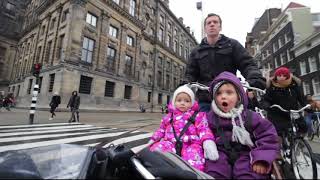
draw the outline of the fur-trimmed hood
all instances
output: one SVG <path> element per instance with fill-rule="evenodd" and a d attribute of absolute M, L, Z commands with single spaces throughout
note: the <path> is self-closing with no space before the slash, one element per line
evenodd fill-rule
<path fill-rule="evenodd" d="M 280 84 L 275 81 L 275 80 L 275 76 L 273 76 L 269 78 L 266 83 L 266 88 L 269 88 L 271 85 L 272 84 L 276 86 L 278 85 L 276 84 Z M 295 76 L 291 73 L 290 76 L 291 77 L 287 80 L 291 80 L 290 85 L 292 81 L 295 81 L 299 87 L 301 84 L 301 79 Z"/>

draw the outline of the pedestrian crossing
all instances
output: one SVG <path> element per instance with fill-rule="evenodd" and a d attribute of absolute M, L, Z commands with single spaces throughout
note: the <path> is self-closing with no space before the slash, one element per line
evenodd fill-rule
<path fill-rule="evenodd" d="M 11 150 L 17 150 L 59 144 L 74 144 L 88 146 L 101 146 L 106 147 L 112 144 L 116 145 L 118 144 L 122 144 L 136 152 L 144 148 L 151 137 L 152 133 L 137 131 L 138 128 L 133 130 L 112 128 L 103 127 L 99 127 L 87 124 L 77 123 L 52 123 L 48 124 L 20 125 L 0 126 L 0 152 Z"/>

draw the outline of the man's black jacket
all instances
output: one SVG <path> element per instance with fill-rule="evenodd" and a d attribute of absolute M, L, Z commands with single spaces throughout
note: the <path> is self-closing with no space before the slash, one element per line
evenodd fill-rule
<path fill-rule="evenodd" d="M 243 76 L 244 76 L 251 86 L 257 87 L 261 89 L 265 89 L 265 80 L 253 59 L 249 54 L 245 48 L 236 40 L 227 37 L 221 34 L 220 38 L 215 45 L 208 45 L 206 38 L 203 39 L 199 46 L 193 49 L 190 55 L 186 70 L 186 81 L 191 82 L 198 82 L 202 84 L 209 85 L 212 80 L 223 71 L 228 71 L 235 74 L 238 69 Z M 198 90 L 197 96 L 200 102 L 211 102 L 211 98 L 208 92 Z"/>

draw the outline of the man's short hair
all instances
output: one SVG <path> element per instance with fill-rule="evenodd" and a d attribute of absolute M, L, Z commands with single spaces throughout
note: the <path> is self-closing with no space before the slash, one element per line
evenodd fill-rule
<path fill-rule="evenodd" d="M 222 21 L 220 16 L 217 14 L 213 13 L 209 13 L 205 19 L 204 22 L 204 27 L 206 24 L 206 20 L 210 17 L 214 16 L 218 17 L 218 18 L 220 22 L 220 27 L 222 25 Z"/>

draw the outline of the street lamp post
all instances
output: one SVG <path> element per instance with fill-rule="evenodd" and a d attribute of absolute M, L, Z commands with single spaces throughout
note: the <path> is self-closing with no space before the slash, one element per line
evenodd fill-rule
<path fill-rule="evenodd" d="M 200 10 L 201 12 L 201 39 L 205 38 L 204 37 L 204 28 L 203 23 L 204 25 L 203 12 L 202 5 L 202 1 L 196 3 L 197 10 Z"/>

